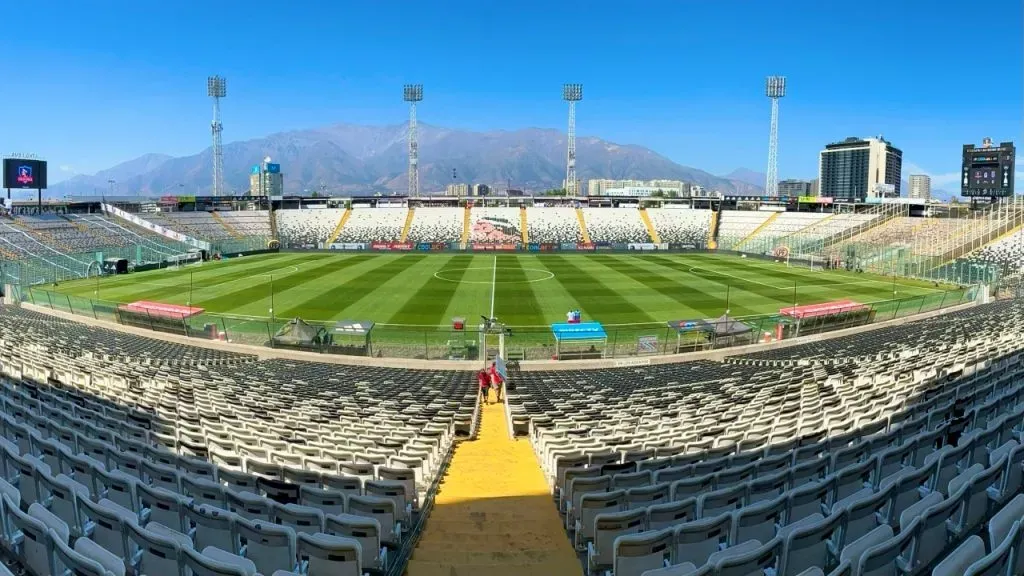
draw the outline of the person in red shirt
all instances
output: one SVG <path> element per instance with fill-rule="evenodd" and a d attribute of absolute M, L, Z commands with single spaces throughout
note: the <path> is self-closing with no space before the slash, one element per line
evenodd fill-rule
<path fill-rule="evenodd" d="M 495 362 L 492 362 L 489 371 L 491 386 L 496 390 L 496 401 L 501 403 L 502 399 L 503 381 L 497 370 Z"/>
<path fill-rule="evenodd" d="M 489 392 L 491 384 L 491 378 L 485 369 L 481 369 L 477 376 L 480 389 L 485 404 L 489 402 Z"/>

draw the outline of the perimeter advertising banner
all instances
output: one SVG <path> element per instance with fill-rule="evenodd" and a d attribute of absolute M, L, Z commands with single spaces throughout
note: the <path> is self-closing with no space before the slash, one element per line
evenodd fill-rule
<path fill-rule="evenodd" d="M 474 243 L 469 247 L 474 251 L 514 251 L 517 249 L 517 245 L 513 244 L 498 244 L 478 243 Z"/>
<path fill-rule="evenodd" d="M 628 250 L 645 251 L 653 251 L 658 249 L 656 244 L 650 243 L 628 243 L 627 246 Z"/>
<path fill-rule="evenodd" d="M 527 247 L 528 251 L 533 252 L 537 252 L 541 250 L 541 245 L 538 243 L 529 243 Z"/>
<path fill-rule="evenodd" d="M 576 250 L 581 251 L 594 251 L 596 246 L 592 243 L 578 243 L 576 246 Z"/>
<path fill-rule="evenodd" d="M 371 249 L 379 251 L 411 251 L 413 248 L 413 244 L 407 242 L 403 243 L 399 242 L 374 242 L 370 244 Z"/>
<path fill-rule="evenodd" d="M 330 245 L 329 249 L 334 250 L 365 250 L 368 244 L 362 243 L 334 243 Z"/>
<path fill-rule="evenodd" d="M 555 251 L 559 248 L 557 244 L 547 243 L 540 243 L 540 250 L 543 252 L 550 252 Z"/>
<path fill-rule="evenodd" d="M 570 251 L 575 251 L 577 248 L 577 244 L 573 243 L 562 243 L 560 244 L 560 248 L 561 250 Z"/>

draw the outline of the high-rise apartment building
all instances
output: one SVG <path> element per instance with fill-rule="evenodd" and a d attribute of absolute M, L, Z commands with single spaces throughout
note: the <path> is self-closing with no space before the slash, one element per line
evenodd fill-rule
<path fill-rule="evenodd" d="M 909 186 L 908 197 L 918 199 L 929 200 L 931 196 L 931 183 L 929 175 L 909 175 Z"/>
<path fill-rule="evenodd" d="M 275 163 L 264 162 L 259 165 L 252 167 L 250 178 L 250 194 L 256 196 L 281 196 L 283 193 L 283 176 L 280 165 Z"/>
<path fill-rule="evenodd" d="M 863 139 L 852 137 L 836 143 L 829 144 L 819 154 L 819 195 L 845 201 L 862 201 L 869 197 L 890 196 L 899 197 L 901 187 L 902 151 L 880 137 Z"/>
<path fill-rule="evenodd" d="M 446 194 L 448 196 L 466 197 L 470 195 L 470 186 L 466 183 L 455 183 L 447 185 Z"/>
<path fill-rule="evenodd" d="M 802 180 L 790 179 L 786 180 L 778 181 L 778 192 L 779 196 L 798 197 L 811 195 L 811 182 Z"/>
<path fill-rule="evenodd" d="M 685 197 L 690 187 L 683 181 L 658 179 L 646 181 L 641 180 L 590 179 L 587 183 L 588 196 L 597 196 L 616 195 L 618 191 L 625 189 L 649 189 L 662 192 L 666 196 Z"/>

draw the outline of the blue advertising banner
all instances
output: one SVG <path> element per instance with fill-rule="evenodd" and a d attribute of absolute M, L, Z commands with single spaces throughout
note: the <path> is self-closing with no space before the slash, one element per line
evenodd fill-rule
<path fill-rule="evenodd" d="M 532 252 L 536 252 L 541 250 L 541 245 L 538 243 L 529 243 L 528 246 L 528 251 Z"/>
<path fill-rule="evenodd" d="M 429 251 L 433 248 L 431 243 L 420 243 L 418 244 L 417 245 L 417 249 L 421 251 Z"/>
<path fill-rule="evenodd" d="M 577 243 L 561 243 L 560 245 L 560 249 L 562 250 L 571 251 L 576 251 L 577 247 Z"/>

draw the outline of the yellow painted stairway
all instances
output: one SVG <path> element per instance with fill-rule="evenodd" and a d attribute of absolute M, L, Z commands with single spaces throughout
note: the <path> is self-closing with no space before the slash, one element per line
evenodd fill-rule
<path fill-rule="evenodd" d="M 414 217 L 415 208 L 409 206 L 408 210 L 407 215 L 401 235 L 400 240 L 403 243 L 407 241 L 408 236 Z"/>
<path fill-rule="evenodd" d="M 325 243 L 324 247 L 329 248 L 337 239 L 340 235 L 352 212 L 352 208 L 347 208 Z"/>
<path fill-rule="evenodd" d="M 528 440 L 509 439 L 502 404 L 490 404 L 482 407 L 482 419 L 478 439 L 462 441 L 457 447 L 422 536 L 407 567 L 406 576 L 574 576 L 582 574 L 582 567 L 561 524 L 556 508 Z"/>
<path fill-rule="evenodd" d="M 520 206 L 520 226 L 522 242 L 525 245 L 529 243 L 528 223 L 527 218 L 527 208 L 524 206 Z"/>
<path fill-rule="evenodd" d="M 216 220 L 232 237 L 238 239 L 244 236 L 240 233 L 231 225 L 224 219 L 221 217 L 217 211 L 209 212 L 215 221 Z"/>
<path fill-rule="evenodd" d="M 758 234 L 764 229 L 770 225 L 773 221 L 779 217 L 782 212 L 773 212 L 770 217 L 765 220 L 762 224 L 757 227 L 748 235 L 733 247 L 733 250 L 737 250 L 743 245 Z"/>
<path fill-rule="evenodd" d="M 470 237 L 472 224 L 471 212 L 473 208 L 468 203 L 464 210 L 464 217 L 463 228 L 460 240 L 460 245 L 465 248 Z"/>
<path fill-rule="evenodd" d="M 708 249 L 717 249 L 717 241 L 718 227 L 721 216 L 721 207 L 716 210 L 712 209 L 706 245 Z"/>
<path fill-rule="evenodd" d="M 659 245 L 661 243 L 660 238 L 651 220 L 648 212 L 646 208 L 640 208 L 640 217 L 652 242 Z"/>
<path fill-rule="evenodd" d="M 584 216 L 581 208 L 576 208 L 575 210 L 578 221 L 582 234 L 583 242 L 588 244 L 592 242 L 591 241 L 587 228 Z"/>

